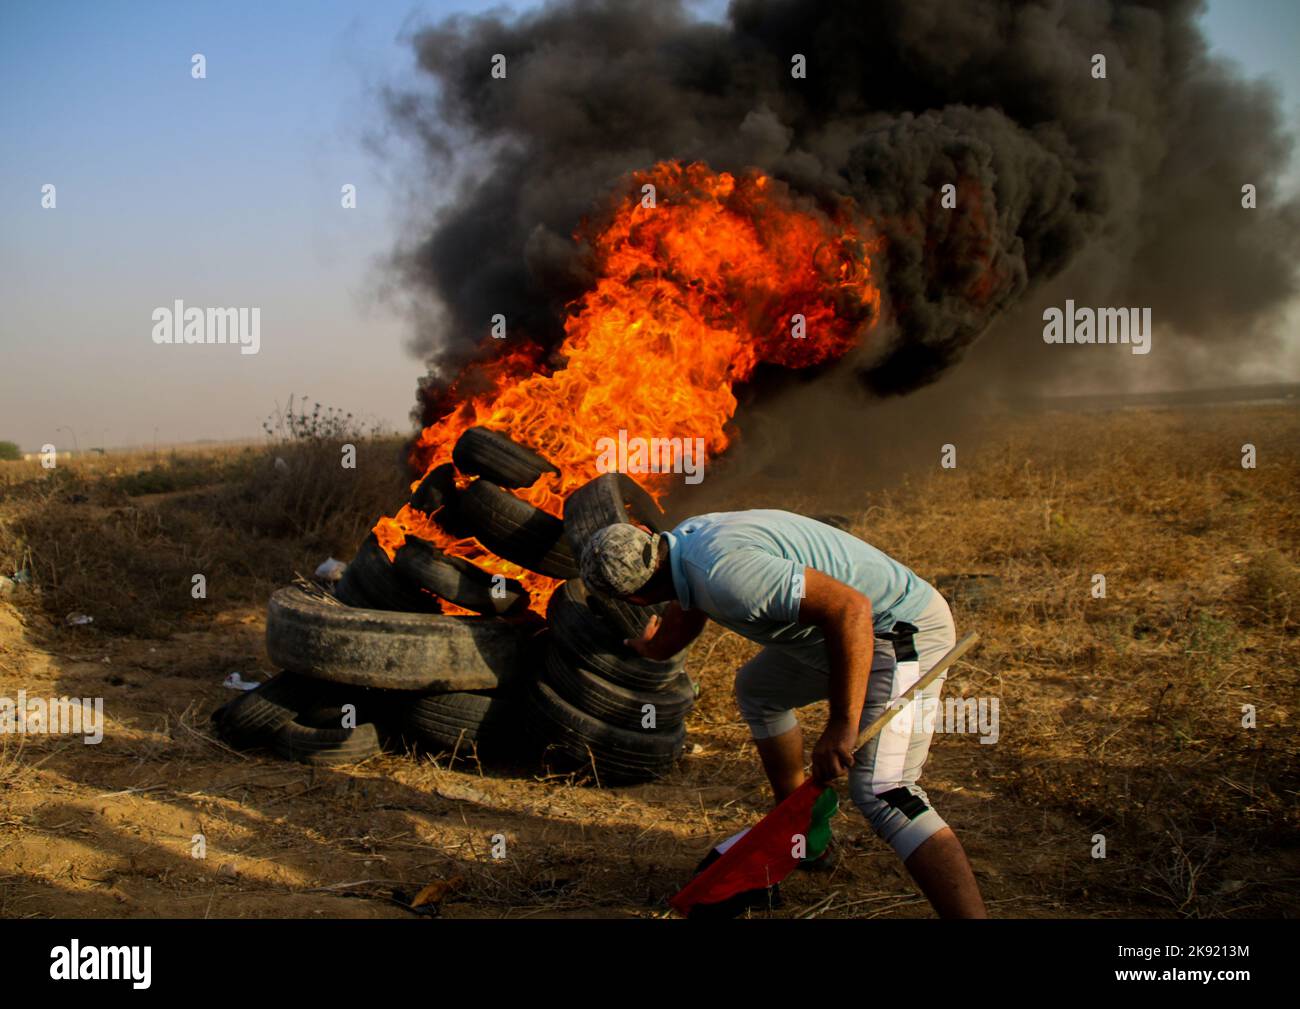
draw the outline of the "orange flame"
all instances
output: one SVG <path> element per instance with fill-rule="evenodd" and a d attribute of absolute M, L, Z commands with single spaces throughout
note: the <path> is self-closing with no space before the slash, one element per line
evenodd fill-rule
<path fill-rule="evenodd" d="M 572 304 L 553 366 L 542 364 L 538 347 L 528 343 L 465 368 L 440 399 L 450 410 L 422 432 L 410 455 L 413 467 L 422 474 L 451 460 L 452 448 L 465 429 L 478 425 L 497 430 L 548 458 L 561 470 L 518 492 L 527 501 L 559 517 L 566 495 L 597 475 L 601 438 L 701 438 L 708 458 L 722 454 L 734 439 L 730 423 L 738 404 L 732 388 L 750 377 L 760 362 L 800 369 L 842 357 L 879 316 L 880 294 L 872 278 L 870 257 L 878 241 L 860 232 L 848 204 L 833 215 L 798 205 L 783 185 L 756 171 L 735 177 L 700 164 L 665 162 L 631 176 L 630 194 L 615 203 L 603 229 L 584 224 L 599 279 L 592 290 Z M 408 505 L 374 527 L 379 542 L 391 557 L 409 534 L 419 536 L 490 571 L 519 579 L 530 591 L 532 607 L 540 612 L 558 583 L 495 557 L 472 539 L 452 540 L 432 519 Z M 634 474 L 658 501 L 669 490 L 672 472 Z M 805 317 L 805 337 L 794 336 L 793 315 Z M 654 185 L 654 207 L 643 197 L 645 185 Z"/>

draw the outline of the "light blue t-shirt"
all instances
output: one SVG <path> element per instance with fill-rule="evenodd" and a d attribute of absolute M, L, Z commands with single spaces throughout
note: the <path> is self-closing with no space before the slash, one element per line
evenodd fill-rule
<path fill-rule="evenodd" d="M 687 519 L 668 533 L 671 571 L 678 600 L 684 609 L 698 609 L 723 626 L 761 644 L 793 649 L 820 666 L 825 660 L 824 636 L 818 626 L 798 624 L 804 568 L 815 569 L 862 592 L 871 601 L 875 631 L 888 631 L 896 621 L 915 621 L 930 601 L 934 589 L 907 567 L 852 534 L 804 516 L 780 510 L 749 510 L 706 514 Z"/>

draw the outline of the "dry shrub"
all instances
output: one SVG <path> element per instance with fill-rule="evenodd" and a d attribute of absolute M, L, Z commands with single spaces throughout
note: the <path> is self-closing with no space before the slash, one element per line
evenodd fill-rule
<path fill-rule="evenodd" d="M 251 459 L 217 505 L 227 524 L 254 535 L 302 540 L 307 547 L 349 556 L 380 515 L 394 512 L 409 496 L 410 478 L 406 471 L 402 441 L 375 422 L 369 424 L 351 414 L 291 394 L 284 409 L 278 406 L 262 425 L 269 439 L 268 450 Z"/>
<path fill-rule="evenodd" d="M 211 512 L 226 528 L 257 537 L 300 540 L 307 548 L 349 559 L 378 517 L 395 512 L 409 498 L 410 478 L 404 466 L 402 442 L 396 438 L 344 440 L 321 438 L 285 443 L 250 461 L 238 478 L 227 484 L 211 503 Z M 356 447 L 355 468 L 344 468 L 342 463 L 345 444 Z"/>
<path fill-rule="evenodd" d="M 269 445 L 214 452 L 204 449 L 157 458 L 147 453 L 62 464 L 51 471 L 28 465 L 5 479 L 0 517 L 0 562 L 9 572 L 28 566 L 41 605 L 52 619 L 62 621 L 68 613 L 89 613 L 101 629 L 151 636 L 165 635 L 230 605 L 256 604 L 299 571 L 312 571 L 328 554 L 348 559 L 378 517 L 399 508 L 410 492 L 400 438 L 364 427 L 348 415 L 321 410 L 281 414 Z M 199 573 L 206 579 L 206 598 L 193 599 L 192 578 Z M 343 467 L 345 445 L 355 448 L 355 468 Z"/>

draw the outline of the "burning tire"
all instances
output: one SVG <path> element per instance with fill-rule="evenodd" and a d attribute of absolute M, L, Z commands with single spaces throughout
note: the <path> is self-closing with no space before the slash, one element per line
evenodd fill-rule
<path fill-rule="evenodd" d="M 443 464 L 430 471 L 412 494 L 409 502 L 412 507 L 431 516 L 453 500 L 456 490 L 454 479 L 456 469 L 450 464 Z"/>
<path fill-rule="evenodd" d="M 545 667 L 546 680 L 562 698 L 586 713 L 612 725 L 635 730 L 644 730 L 647 716 L 652 714 L 654 727 L 661 731 L 677 729 L 683 723 L 695 700 L 695 689 L 684 670 L 661 691 L 635 690 L 612 683 L 580 661 L 552 646 L 548 651 Z"/>
<path fill-rule="evenodd" d="M 415 613 L 437 613 L 442 609 L 437 599 L 413 586 L 400 577 L 372 532 L 363 543 L 353 560 L 347 567 L 335 590 L 335 597 L 349 606 Z"/>
<path fill-rule="evenodd" d="M 435 522 L 449 534 L 456 538 L 462 538 L 470 534 L 463 528 L 457 508 L 458 492 L 455 482 L 455 469 L 450 463 L 441 465 L 430 471 L 411 496 L 409 503 L 413 508 L 434 518 Z"/>
<path fill-rule="evenodd" d="M 285 724 L 271 740 L 271 749 L 286 759 L 318 765 L 338 765 L 356 763 L 380 752 L 381 748 L 377 729 L 373 723 L 360 724 L 353 728 L 321 728 L 303 724 L 296 720 Z"/>
<path fill-rule="evenodd" d="M 393 566 L 394 573 L 411 585 L 432 593 L 452 603 L 480 614 L 502 616 L 520 612 L 528 606 L 529 598 L 526 590 L 517 580 L 498 578 L 464 559 L 447 555 L 425 540 L 409 536 L 398 551 Z"/>
<path fill-rule="evenodd" d="M 630 521 L 644 526 L 654 532 L 665 532 L 666 517 L 649 493 L 630 477 L 622 473 L 608 473 L 591 481 L 567 497 L 564 507 L 564 529 L 575 557 L 580 557 L 589 538 L 598 530 L 612 524 Z"/>
<path fill-rule="evenodd" d="M 530 714 L 528 728 L 549 749 L 558 750 L 579 766 L 592 767 L 600 783 L 628 783 L 651 780 L 669 772 L 679 758 L 684 746 L 685 730 L 682 726 L 671 732 L 626 729 L 608 724 L 582 711 L 563 699 L 544 681 L 533 682 L 528 694 Z"/>
<path fill-rule="evenodd" d="M 540 622 L 526 614 L 517 618 L 456 617 L 345 607 L 330 599 L 314 597 L 295 586 L 274 592 L 268 607 L 266 642 L 270 659 L 285 669 L 325 681 L 394 690 L 451 691 L 492 689 L 509 683 L 520 669 L 529 668 L 528 659 Z"/>
<path fill-rule="evenodd" d="M 452 456 L 455 467 L 463 473 L 482 477 L 501 487 L 518 489 L 531 486 L 545 473 L 559 473 L 558 469 L 542 456 L 520 445 L 501 433 L 482 427 L 473 427 L 464 432 L 454 446 Z"/>
<path fill-rule="evenodd" d="M 565 534 L 565 526 L 562 521 L 487 480 L 478 479 L 460 493 L 458 509 L 472 535 L 488 550 L 504 559 L 546 576 L 561 579 L 577 577 L 578 571 L 576 560 Z"/>
<path fill-rule="evenodd" d="M 684 668 L 680 656 L 661 661 L 644 658 L 622 644 L 623 637 L 604 621 L 591 605 L 588 591 L 580 580 L 570 580 L 554 592 L 548 605 L 547 618 L 555 644 L 572 657 L 612 683 L 634 690 L 660 691 L 671 685 Z"/>
<path fill-rule="evenodd" d="M 427 748 L 439 752 L 464 752 L 471 747 L 501 752 L 517 742 L 521 727 L 518 699 L 513 693 L 494 691 L 477 691 L 431 694 L 423 695 L 407 708 L 403 725 L 415 739 Z"/>

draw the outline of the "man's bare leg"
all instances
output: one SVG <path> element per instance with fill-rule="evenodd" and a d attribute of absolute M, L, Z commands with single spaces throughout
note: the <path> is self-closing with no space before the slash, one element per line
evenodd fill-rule
<path fill-rule="evenodd" d="M 778 736 L 755 740 L 762 763 L 774 793 L 774 803 L 778 804 L 797 789 L 804 781 L 804 758 L 801 728 L 797 725 L 792 729 Z"/>
<path fill-rule="evenodd" d="M 950 827 L 944 827 L 921 844 L 903 864 L 940 916 L 946 918 L 988 918 L 987 912 L 964 849 Z M 755 741 L 765 771 L 773 791 L 775 803 L 779 803 L 799 787 L 805 779 L 802 730 L 797 726 L 786 733 Z"/>
<path fill-rule="evenodd" d="M 988 914 L 963 847 L 951 828 L 945 827 L 926 840 L 909 856 L 904 865 L 941 918 L 987 918 Z"/>

